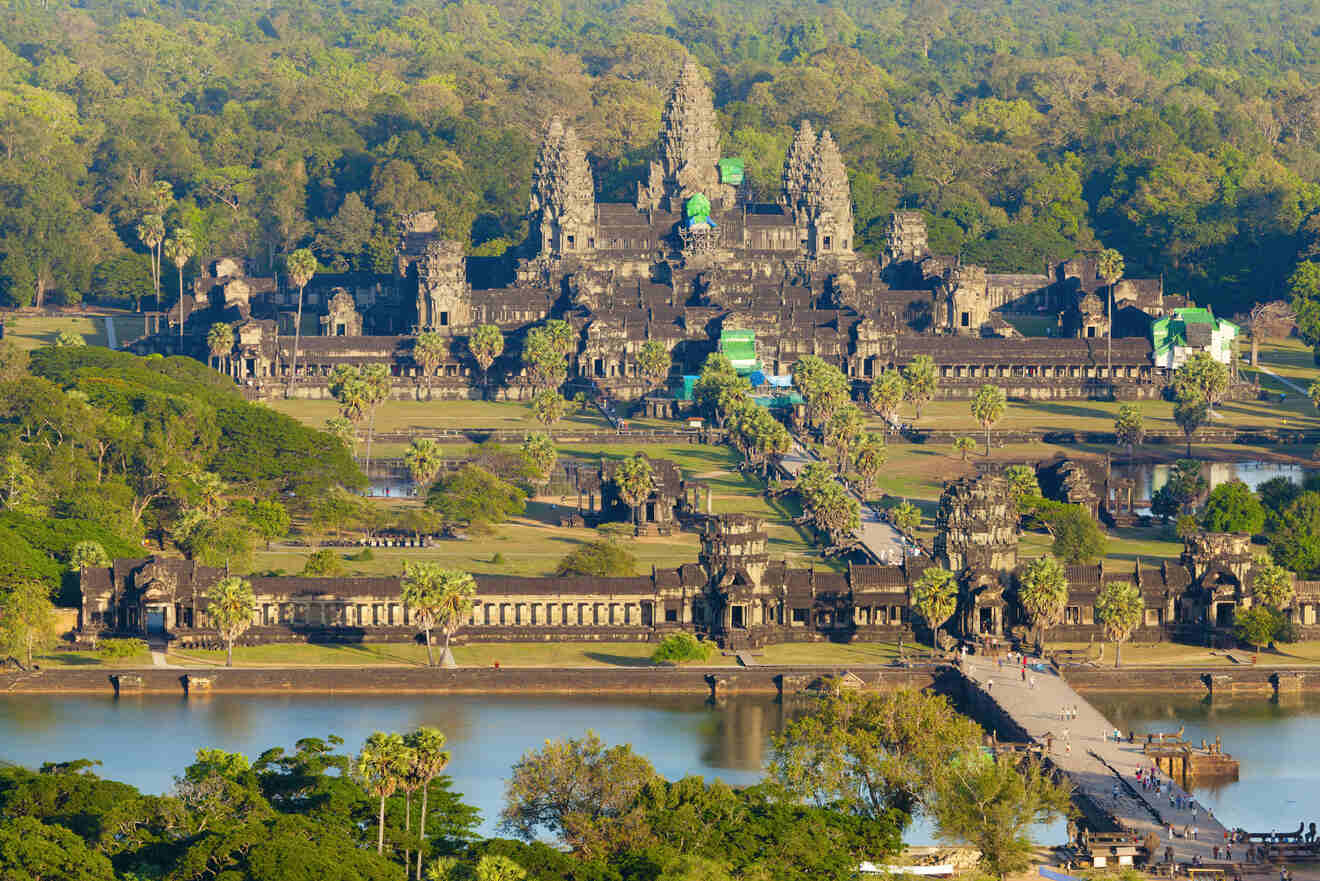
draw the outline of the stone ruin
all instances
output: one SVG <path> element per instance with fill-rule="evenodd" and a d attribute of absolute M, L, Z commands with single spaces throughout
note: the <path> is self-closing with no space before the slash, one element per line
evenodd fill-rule
<path fill-rule="evenodd" d="M 948 483 L 940 499 L 935 520 L 934 558 L 945 568 L 956 573 L 968 570 L 1010 571 L 1016 567 L 1019 535 L 1019 514 L 1012 498 L 1008 481 L 1003 477 L 987 475 L 976 478 L 964 478 Z"/>

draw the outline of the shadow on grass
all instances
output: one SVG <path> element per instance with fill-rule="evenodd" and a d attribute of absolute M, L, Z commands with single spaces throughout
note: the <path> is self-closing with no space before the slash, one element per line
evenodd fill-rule
<path fill-rule="evenodd" d="M 596 662 L 613 666 L 630 667 L 648 667 L 652 666 L 650 659 L 597 652 L 586 652 L 584 656 Z"/>
<path fill-rule="evenodd" d="M 87 666 L 99 666 L 103 664 L 100 659 L 77 655 L 66 656 L 53 655 L 49 656 L 35 656 L 35 661 L 43 666 L 62 667 Z M 148 656 L 141 660 L 146 664 L 151 664 Z M 126 662 L 133 661 L 133 659 L 119 659 Z"/>

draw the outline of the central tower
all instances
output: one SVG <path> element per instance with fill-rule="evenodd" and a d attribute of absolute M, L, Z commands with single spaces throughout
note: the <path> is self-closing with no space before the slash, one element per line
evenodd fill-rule
<path fill-rule="evenodd" d="M 732 186 L 721 183 L 719 166 L 720 152 L 720 136 L 711 92 L 705 84 L 699 66 L 689 61 L 672 87 L 663 110 L 659 162 L 652 162 L 647 183 L 638 187 L 637 209 L 642 210 L 662 210 L 675 213 L 681 212 L 687 199 L 699 193 L 704 194 L 715 209 L 728 209 L 734 204 L 735 192 Z"/>

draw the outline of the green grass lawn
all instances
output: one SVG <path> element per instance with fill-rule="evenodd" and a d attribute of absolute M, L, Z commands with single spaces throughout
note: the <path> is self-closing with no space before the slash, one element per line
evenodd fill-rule
<path fill-rule="evenodd" d="M 376 413 L 376 432 L 383 433 L 421 429 L 491 429 L 542 430 L 543 426 L 535 420 L 529 404 L 519 402 L 469 401 L 402 401 L 392 400 L 381 404 Z M 331 400 L 278 399 L 268 403 L 275 409 L 316 428 L 323 428 L 328 419 L 338 414 L 338 404 Z M 584 408 L 556 425 L 556 432 L 588 429 L 599 430 L 610 429 L 610 424 L 593 408 Z"/>
<path fill-rule="evenodd" d="M 648 667 L 655 643 L 564 642 L 520 643 L 477 643 L 453 646 L 455 660 L 459 666 L 545 667 Z M 340 645 L 285 644 L 234 648 L 234 666 L 421 666 L 426 664 L 426 646 L 416 642 L 404 643 L 371 643 Z M 769 665 L 815 665 L 888 664 L 898 657 L 898 646 L 893 643 L 862 643 L 839 644 L 824 642 L 774 645 L 754 653 L 758 663 Z M 184 666 L 205 666 L 224 665 L 224 651 L 184 650 L 170 653 L 169 663 Z M 700 666 L 736 666 L 735 656 L 718 652 Z M 438 659 L 440 650 L 438 639 L 433 646 Z M 908 644 L 908 654 L 918 647 Z"/>
<path fill-rule="evenodd" d="M 102 318 L 84 317 L 50 317 L 42 315 L 11 314 L 5 316 L 5 339 L 22 349 L 29 350 L 52 345 L 60 332 L 67 331 L 80 335 L 88 345 L 105 346 L 107 342 Z"/>
<path fill-rule="evenodd" d="M 72 668 L 88 666 L 127 667 L 135 667 L 150 666 L 152 662 L 149 651 L 143 651 L 126 658 L 111 660 L 106 660 L 95 651 L 58 651 L 34 656 L 34 662 L 43 667 L 62 668 Z"/>

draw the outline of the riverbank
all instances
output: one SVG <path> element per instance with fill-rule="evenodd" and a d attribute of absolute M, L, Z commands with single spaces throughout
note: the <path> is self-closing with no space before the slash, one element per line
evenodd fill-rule
<path fill-rule="evenodd" d="M 821 677 L 852 674 L 860 687 L 882 689 L 939 687 L 951 667 L 931 664 L 904 668 L 885 665 L 811 665 L 740 667 L 672 667 L 622 668 L 547 667 L 498 668 L 492 667 L 426 668 L 392 667 L 247 667 L 196 669 L 151 667 L 129 668 L 65 668 L 0 674 L 0 696 L 26 694 L 115 694 L 122 698 L 142 694 L 169 694 L 197 698 L 212 694 L 328 694 L 332 695 L 401 694 L 653 694 L 698 695 L 719 698 L 731 695 L 797 695 Z M 1312 667 L 1242 668 L 1174 666 L 1109 669 L 1088 667 L 1064 669 L 1065 678 L 1080 692 L 1185 694 L 1218 698 L 1238 696 L 1267 700 L 1320 691 L 1320 669 Z"/>

